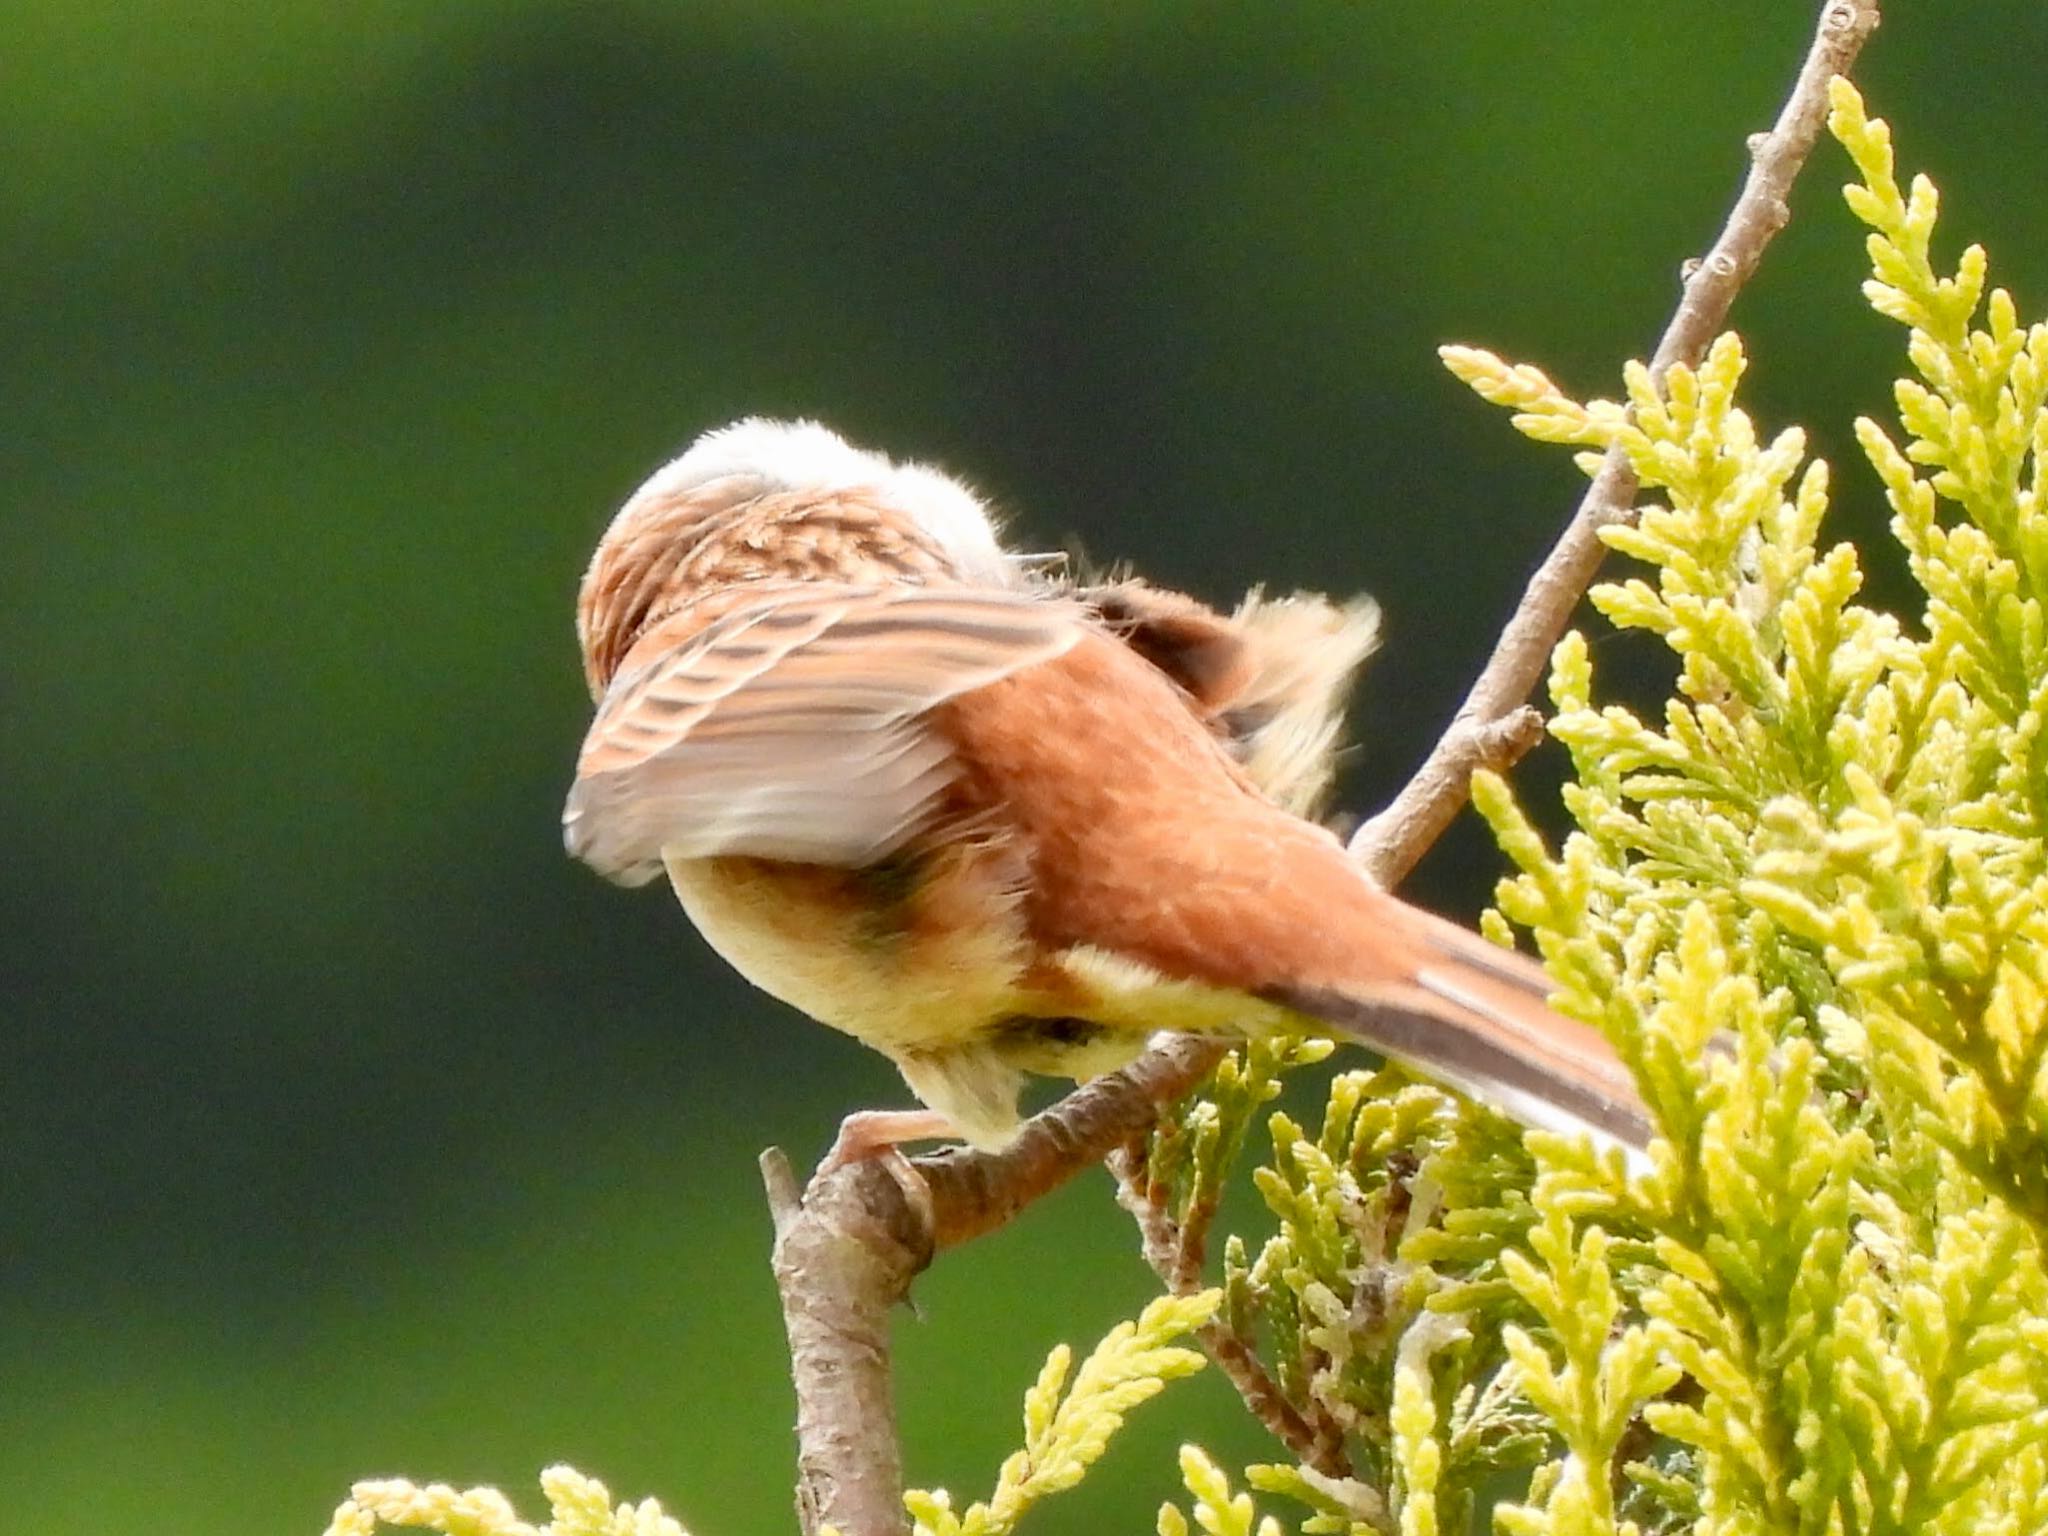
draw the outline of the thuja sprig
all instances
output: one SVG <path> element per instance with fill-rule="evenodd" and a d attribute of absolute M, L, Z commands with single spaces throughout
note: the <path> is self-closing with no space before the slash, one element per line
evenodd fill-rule
<path fill-rule="evenodd" d="M 1556 1383 L 1544 1383 L 1527 1340 L 1516 1345 L 1524 1390 L 1565 1444 L 1522 1508 L 1552 1518 L 1565 1491 L 1590 1529 L 1642 1507 L 1703 1530 L 2021 1531 L 2039 1500 L 2048 1385 L 2040 1344 L 2048 1314 L 2048 1106 L 2040 1086 L 2048 1045 L 2048 635 L 2040 467 L 2048 436 L 2048 326 L 2023 327 L 1974 246 L 1945 274 L 1931 256 L 1939 200 L 1924 176 L 1898 188 L 1889 133 L 1838 80 L 1830 123 L 1859 169 L 1850 204 L 1871 228 L 1871 304 L 1909 328 L 1897 432 L 1857 423 L 1925 603 L 1902 617 L 1864 607 L 1856 551 L 1818 542 L 1831 484 L 1794 428 L 1766 438 L 1737 403 L 1744 355 L 1731 335 L 1657 389 L 1631 369 L 1624 402 L 1578 406 L 1539 373 L 1463 348 L 1445 361 L 1537 438 L 1619 450 L 1662 503 L 1603 536 L 1647 570 L 1594 588 L 1592 602 L 1613 626 L 1656 635 L 1675 660 L 1674 694 L 1659 721 L 1598 700 L 1588 644 L 1571 635 L 1553 657 L 1554 732 L 1573 760 L 1564 802 L 1576 829 L 1552 855 L 1494 779 L 1474 795 L 1520 872 L 1499 893 L 1503 917 L 1531 932 L 1562 983 L 1561 1005 L 1609 1031 L 1666 1132 L 1647 1177 L 1625 1185 L 1539 1136 L 1535 1206 L 1595 1217 L 1646 1242 L 1567 1248 L 1548 1214 L 1529 1241 L 1613 1329 L 1595 1353 L 1552 1325 Z M 1640 1400 L 1643 1427 L 1682 1450 L 1622 1466 L 1640 1496 L 1613 1503 L 1572 1470 L 1612 1447 L 1588 1384 L 1627 1366 L 1685 1378 Z M 1508 1262 L 1532 1302 L 1531 1266 Z"/>
<path fill-rule="evenodd" d="M 494 1487 L 458 1489 L 446 1484 L 418 1485 L 403 1479 L 375 1479 L 358 1482 L 331 1520 L 326 1536 L 373 1536 L 381 1529 L 432 1531 L 451 1536 L 688 1536 L 681 1525 L 653 1499 L 614 1505 L 604 1484 L 562 1464 L 543 1471 L 540 1480 L 552 1514 L 539 1528 L 520 1520 L 509 1500 Z"/>
<path fill-rule="evenodd" d="M 1214 1289 L 1189 1296 L 1163 1295 L 1148 1305 L 1138 1318 L 1112 1328 L 1075 1372 L 1070 1348 L 1057 1345 L 1023 1400 L 1024 1445 L 1003 1462 L 993 1494 L 956 1515 L 946 1491 L 910 1490 L 904 1497 L 918 1536 L 1006 1536 L 1039 1500 L 1074 1487 L 1103 1453 L 1131 1410 L 1162 1391 L 1167 1382 L 1199 1370 L 1204 1357 L 1174 1342 L 1207 1323 L 1223 1299 Z"/>

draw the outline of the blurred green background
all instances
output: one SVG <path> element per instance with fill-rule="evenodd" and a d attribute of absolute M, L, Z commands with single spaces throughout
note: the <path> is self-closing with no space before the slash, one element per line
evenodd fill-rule
<path fill-rule="evenodd" d="M 611 890 L 560 854 L 557 807 L 586 715 L 569 614 L 585 554 L 618 499 L 697 431 L 746 412 L 817 414 L 862 441 L 942 461 L 991 491 L 1037 548 L 1069 539 L 1220 600 L 1254 580 L 1377 592 L 1388 615 L 1345 802 L 1383 801 L 1444 719 L 1578 487 L 1564 454 L 1527 445 L 1437 368 L 1440 340 L 1485 343 L 1596 393 L 1650 345 L 1803 50 L 1812 3 L 1468 5 L 1063 3 L 306 3 L 14 0 L 1 20 L 0 605 L 0 1505 L 8 1529 L 312 1535 L 358 1474 L 498 1482 L 530 1501 L 534 1472 L 557 1457 L 667 1502 L 704 1536 L 789 1531 L 790 1407 L 753 1158 L 770 1141 L 813 1157 L 845 1109 L 906 1101 L 880 1059 L 753 996 L 712 961 L 662 894 Z M 1056 1339 L 1091 1340 L 1149 1292 L 1126 1225 L 1097 1175 L 928 1275 L 899 1330 L 903 1419 L 913 1480 L 985 1493 L 1031 1371 Z M 1861 75 L 1943 190 L 1949 242 L 1981 237 L 2029 314 L 2048 292 L 2041 0 L 1978 0 L 1968 8 L 1897 4 Z M 1834 195 L 1846 161 L 1825 145 L 1737 322 L 1757 351 L 1750 400 L 1770 427 L 1801 419 L 1841 469 L 1837 533 L 1877 536 L 1874 478 L 1846 455 L 1852 414 L 1883 410 L 1900 338 L 1859 303 L 1860 237 Z M 1264 1453 L 1213 1378 L 1147 1410 L 1086 1490 L 1041 1512 L 1039 1532 L 1146 1531 L 1183 1433 L 1239 1459 Z M 1469 915 L 1494 868 L 1483 836 L 1462 826 L 1411 888 Z M 1653 657 L 1600 656 L 1654 680 Z"/>

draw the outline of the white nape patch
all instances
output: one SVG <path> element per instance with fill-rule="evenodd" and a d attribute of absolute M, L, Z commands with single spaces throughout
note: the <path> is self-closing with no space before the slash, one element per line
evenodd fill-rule
<path fill-rule="evenodd" d="M 701 435 L 686 452 L 652 475 L 635 496 L 684 494 L 723 478 L 746 476 L 770 491 L 831 493 L 854 490 L 870 490 L 909 517 L 953 558 L 966 576 L 1007 586 L 1015 583 L 1019 572 L 998 542 L 987 509 L 969 487 L 936 468 L 918 463 L 897 463 L 885 455 L 856 447 L 819 422 L 749 417 Z"/>
<path fill-rule="evenodd" d="M 655 473 L 642 488 L 642 493 L 674 493 L 691 491 L 718 479 L 741 475 L 762 480 L 779 489 L 832 489 L 879 485 L 894 468 L 886 458 L 856 448 L 822 424 L 808 421 L 787 422 L 761 417 L 750 417 L 701 434 L 684 453 Z"/>
<path fill-rule="evenodd" d="M 916 463 L 894 465 L 885 490 L 893 501 L 912 516 L 922 530 L 945 549 L 967 574 L 1008 585 L 1014 581 L 1019 571 L 998 542 L 986 508 L 968 487 L 935 467 Z"/>

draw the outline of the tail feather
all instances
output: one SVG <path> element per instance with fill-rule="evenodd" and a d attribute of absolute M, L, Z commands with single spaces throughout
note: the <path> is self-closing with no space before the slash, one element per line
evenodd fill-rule
<path fill-rule="evenodd" d="M 1605 1071 L 1576 1051 L 1535 1053 L 1525 1047 L 1538 1029 L 1585 1028 L 1552 1012 L 1540 1020 L 1528 1003 L 1511 1009 L 1476 995 L 1453 978 L 1426 977 L 1414 986 L 1377 988 L 1368 993 L 1275 989 L 1270 999 L 1322 1023 L 1343 1036 L 1494 1105 L 1525 1124 L 1566 1133 L 1587 1133 L 1599 1144 L 1619 1146 L 1633 1157 L 1642 1153 L 1655 1133 L 1647 1111 L 1621 1073 Z"/>
<path fill-rule="evenodd" d="M 1502 1108 L 1524 1123 L 1568 1133 L 1583 1132 L 1638 1157 L 1654 1134 L 1654 1125 L 1624 1066 L 1599 1032 L 1546 1006 L 1553 985 L 1540 966 L 1419 909 L 1403 908 L 1399 923 L 1413 963 L 1400 978 L 1336 987 L 1289 987 L 1270 990 L 1271 999 L 1328 1025 L 1332 1030 Z"/>

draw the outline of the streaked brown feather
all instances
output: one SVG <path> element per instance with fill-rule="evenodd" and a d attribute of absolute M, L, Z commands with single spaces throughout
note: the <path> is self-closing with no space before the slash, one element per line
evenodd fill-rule
<path fill-rule="evenodd" d="M 1227 616 L 1187 596 L 1130 579 L 1074 586 L 1071 594 L 1100 614 L 1110 631 L 1174 682 L 1265 796 L 1298 815 L 1315 816 L 1334 777 L 1334 762 L 1343 727 L 1344 698 L 1358 669 L 1377 645 L 1378 607 L 1367 598 L 1340 605 L 1313 593 L 1270 598 L 1255 589 Z"/>
<path fill-rule="evenodd" d="M 873 493 L 841 491 L 822 507 L 817 495 L 773 489 L 743 476 L 732 476 L 686 493 L 644 492 L 630 501 L 594 554 L 579 597 L 578 626 L 593 698 L 598 699 L 648 631 L 705 596 L 759 583 L 829 582 L 855 574 L 851 566 L 882 580 L 912 584 L 948 579 L 952 570 L 944 552 Z"/>
<path fill-rule="evenodd" d="M 707 623 L 687 609 L 649 631 L 614 678 L 587 736 L 563 819 L 570 851 L 613 879 L 636 884 L 659 872 L 663 859 L 736 855 L 851 868 L 889 856 L 928 825 L 955 770 L 949 743 L 930 730 L 925 717 L 949 699 L 1060 655 L 1084 634 L 1085 616 L 1070 605 L 1002 591 L 810 582 L 759 585 Z"/>

